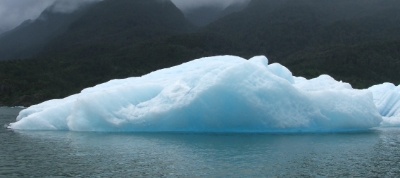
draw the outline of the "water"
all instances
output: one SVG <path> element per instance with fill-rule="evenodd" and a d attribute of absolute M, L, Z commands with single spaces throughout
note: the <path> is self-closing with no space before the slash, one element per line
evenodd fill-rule
<path fill-rule="evenodd" d="M 273 176 L 282 177 L 317 177 L 321 176 L 344 177 L 354 176 L 365 177 L 400 177 L 400 129 L 396 128 L 379 129 L 360 133 L 312 134 L 205 134 L 171 133 L 96 133 L 37 131 L 14 131 L 0 128 L 0 177 L 145 177 L 269 177 Z M 19 109 L 0 108 L 0 124 L 4 125 L 13 121 Z"/>

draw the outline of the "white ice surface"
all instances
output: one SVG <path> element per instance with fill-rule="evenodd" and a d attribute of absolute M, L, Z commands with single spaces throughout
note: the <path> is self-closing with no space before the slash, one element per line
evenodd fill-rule
<path fill-rule="evenodd" d="M 349 84 L 336 81 L 329 76 L 325 75 L 309 80 L 299 77 L 294 77 L 288 69 L 278 63 L 268 65 L 267 57 L 259 56 L 246 60 L 242 58 L 233 56 L 216 56 L 198 59 L 173 67 L 153 72 L 144 76 L 110 81 L 84 90 L 78 94 L 62 99 L 48 101 L 28 108 L 20 112 L 16 122 L 9 125 L 10 129 L 31 130 L 60 130 L 83 131 L 136 132 L 144 131 L 149 132 L 171 131 L 175 132 L 329 132 L 367 129 L 379 126 L 382 121 L 381 114 L 385 114 L 384 122 L 390 122 L 386 119 L 399 114 L 399 88 L 376 86 L 366 90 L 354 90 Z M 390 102 L 387 92 L 382 92 L 390 89 L 398 98 Z M 374 103 L 378 104 L 378 110 Z"/>
<path fill-rule="evenodd" d="M 384 83 L 382 84 L 373 86 L 368 89 L 370 91 L 374 94 L 373 95 L 374 102 L 379 112 L 383 117 L 383 122 L 380 124 L 383 126 L 400 126 L 400 85 L 396 87 L 396 86 L 391 83 Z"/>

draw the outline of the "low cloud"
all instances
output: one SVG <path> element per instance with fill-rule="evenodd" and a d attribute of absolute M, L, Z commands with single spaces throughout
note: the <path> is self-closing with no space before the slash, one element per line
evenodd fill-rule
<path fill-rule="evenodd" d="M 102 0 L 57 0 L 52 7 L 52 10 L 55 12 L 66 13 L 70 13 L 77 9 L 83 5 L 90 3 L 101 1 Z"/>
<path fill-rule="evenodd" d="M 24 21 L 29 19 L 33 20 L 37 18 L 45 9 L 51 7 L 54 12 L 69 13 L 75 10 L 81 6 L 88 3 L 100 1 L 102 0 L 0 0 L 0 34 L 6 31 L 13 29 Z M 177 7 L 183 11 L 185 11 L 201 6 L 218 6 L 222 8 L 226 7 L 233 3 L 246 2 L 250 0 L 171 0 Z"/>
<path fill-rule="evenodd" d="M 24 21 L 30 19 L 36 19 L 40 14 L 45 9 L 51 5 L 56 1 L 54 0 L 0 0 L 0 33 L 11 29 L 15 27 Z"/>
<path fill-rule="evenodd" d="M 0 34 L 6 31 L 10 30 L 14 28 L 26 20 L 33 20 L 37 18 L 45 9 L 51 6 L 54 12 L 67 13 L 74 11 L 82 5 L 92 2 L 101 1 L 99 0 L 0 0 Z"/>
<path fill-rule="evenodd" d="M 251 0 L 171 0 L 177 7 L 183 11 L 187 11 L 194 8 L 204 6 L 218 6 L 222 8 L 224 8 L 232 4 L 237 3 L 242 3 L 250 1 Z"/>

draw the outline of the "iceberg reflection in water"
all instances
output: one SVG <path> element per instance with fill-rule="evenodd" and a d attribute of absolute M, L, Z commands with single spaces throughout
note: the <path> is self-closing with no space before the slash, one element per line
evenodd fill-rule
<path fill-rule="evenodd" d="M 395 177 L 400 174 L 398 167 L 400 155 L 400 130 L 396 128 L 384 128 L 365 132 L 330 134 L 214 134 L 142 133 L 113 133 L 91 132 L 35 131 L 6 131 L 7 137 L 2 137 L 0 150 L 5 151 L 0 153 L 0 177 L 55 177 L 59 176 L 80 177 L 208 177 L 297 177 L 301 176 L 312 177 L 326 176 L 339 177 Z"/>

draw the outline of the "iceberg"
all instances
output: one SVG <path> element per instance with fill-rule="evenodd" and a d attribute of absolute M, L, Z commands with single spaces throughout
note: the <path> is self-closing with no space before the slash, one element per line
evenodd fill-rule
<path fill-rule="evenodd" d="M 396 126 L 400 126 L 400 85 L 396 87 L 394 84 L 390 83 L 384 83 L 382 84 L 373 86 L 367 89 L 373 93 L 373 99 L 376 106 L 379 112 L 383 119 L 382 126 L 390 126 L 388 127 Z"/>
<path fill-rule="evenodd" d="M 248 60 L 234 56 L 217 56 L 197 59 L 177 66 L 156 71 L 140 77 L 133 77 L 125 79 L 114 80 L 83 90 L 79 93 L 66 98 L 47 101 L 22 110 L 18 116 L 16 122 L 9 124 L 8 128 L 19 130 L 58 130 L 81 131 L 116 132 L 332 132 L 364 130 L 380 126 L 381 123 L 392 124 L 400 114 L 399 105 L 399 88 L 389 84 L 384 84 L 361 90 L 353 89 L 350 84 L 338 81 L 327 75 L 323 75 L 309 80 L 302 77 L 296 77 L 285 67 L 277 63 L 269 64 L 266 56 L 257 56 Z"/>

